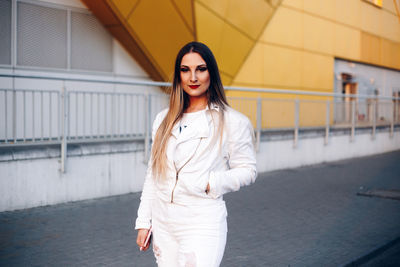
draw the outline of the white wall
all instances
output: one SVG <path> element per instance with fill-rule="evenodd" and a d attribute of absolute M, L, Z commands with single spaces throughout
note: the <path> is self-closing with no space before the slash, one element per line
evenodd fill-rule
<path fill-rule="evenodd" d="M 0 211 L 13 210 L 80 200 L 136 192 L 141 190 L 145 174 L 146 166 L 143 162 L 143 148 L 141 143 L 130 152 L 84 155 L 79 153 L 67 158 L 67 172 L 62 174 L 59 170 L 60 166 L 59 158 L 14 160 L 8 160 L 0 157 Z M 372 141 L 370 133 L 358 133 L 352 143 L 348 135 L 336 135 L 331 137 L 328 145 L 324 145 L 323 137 L 300 139 L 297 148 L 293 148 L 293 140 L 261 141 L 260 150 L 257 154 L 257 164 L 259 172 L 263 172 L 287 168 L 292 168 L 307 165 L 381 153 L 400 149 L 400 131 L 395 131 L 393 138 L 389 137 L 389 131 L 385 131 L 376 133 L 376 138 Z M 109 144 L 111 150 L 113 145 Z M 101 151 L 102 147 L 96 149 Z"/>

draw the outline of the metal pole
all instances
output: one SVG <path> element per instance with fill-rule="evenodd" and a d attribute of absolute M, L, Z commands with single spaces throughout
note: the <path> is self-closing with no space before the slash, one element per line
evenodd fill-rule
<path fill-rule="evenodd" d="M 395 108 L 394 108 L 395 106 L 393 100 L 391 103 L 392 108 L 391 111 L 392 111 L 391 114 L 392 114 L 391 118 L 390 133 L 390 138 L 393 138 L 394 132 L 394 118 L 395 120 L 394 116 Z"/>
<path fill-rule="evenodd" d="M 41 141 L 43 141 L 44 137 L 44 109 L 43 111 L 44 107 L 44 104 L 43 91 L 40 92 L 41 102 L 40 101 L 41 108 L 40 106 L 41 112 L 41 124 L 40 122 L 41 126 Z"/>
<path fill-rule="evenodd" d="M 296 99 L 295 102 L 295 121 L 294 138 L 294 142 L 293 147 L 296 148 L 298 144 L 299 126 L 299 99 Z"/>
<path fill-rule="evenodd" d="M 328 100 L 326 104 L 326 119 L 325 136 L 324 145 L 327 145 L 329 141 L 329 133 L 330 127 L 329 129 L 330 123 L 330 101 Z"/>
<path fill-rule="evenodd" d="M 262 101 L 260 97 L 258 97 L 257 100 L 257 115 L 256 120 L 257 118 L 256 125 L 257 129 L 256 136 L 256 151 L 258 152 L 260 149 L 260 142 L 262 123 Z"/>
<path fill-rule="evenodd" d="M 51 140 L 52 138 L 52 94 L 51 92 L 47 93 L 49 94 L 49 135 L 48 139 Z"/>
<path fill-rule="evenodd" d="M 17 103 L 16 98 L 16 91 L 14 87 L 13 90 L 13 109 L 12 114 L 13 122 L 12 120 L 13 127 L 12 132 L 13 130 L 13 140 L 14 144 L 16 143 L 16 139 L 17 139 L 16 135 L 16 130 L 17 124 L 16 126 L 17 117 L 16 115 L 17 111 L 16 107 Z"/>
<path fill-rule="evenodd" d="M 67 106 L 68 100 L 67 100 L 69 96 L 64 83 L 64 85 L 62 89 L 61 96 L 63 105 L 62 110 L 63 110 L 62 115 L 61 122 L 62 120 L 62 134 L 61 153 L 61 172 L 64 173 L 66 172 L 66 168 L 67 150 L 67 133 L 68 117 Z"/>
<path fill-rule="evenodd" d="M 376 129 L 376 107 L 377 109 L 376 103 L 376 99 L 373 103 L 373 118 L 372 133 L 372 139 L 375 139 Z"/>
<path fill-rule="evenodd" d="M 4 93 L 5 96 L 4 97 L 5 116 L 5 143 L 8 143 L 8 114 L 7 97 L 8 93 L 7 95 L 7 90 L 5 90 Z"/>
<path fill-rule="evenodd" d="M 355 112 L 356 114 L 355 109 L 355 100 L 354 100 L 350 103 L 352 103 L 351 108 L 351 142 L 355 141 L 354 140 L 355 134 L 355 123 L 356 125 L 355 118 Z"/>

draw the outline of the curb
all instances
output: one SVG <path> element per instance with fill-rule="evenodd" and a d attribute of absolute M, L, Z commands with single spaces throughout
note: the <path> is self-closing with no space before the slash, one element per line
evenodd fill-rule
<path fill-rule="evenodd" d="M 360 266 L 365 263 L 376 257 L 390 248 L 400 242 L 400 237 L 398 237 L 390 241 L 383 245 L 376 248 L 362 256 L 346 264 L 342 265 L 342 267 L 347 267 Z"/>

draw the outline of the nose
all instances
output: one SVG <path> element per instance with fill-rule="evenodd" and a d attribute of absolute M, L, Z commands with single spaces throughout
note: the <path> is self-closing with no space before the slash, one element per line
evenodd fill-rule
<path fill-rule="evenodd" d="M 196 71 L 194 70 L 192 71 L 191 72 L 190 82 L 193 83 L 197 82 L 197 80 Z"/>

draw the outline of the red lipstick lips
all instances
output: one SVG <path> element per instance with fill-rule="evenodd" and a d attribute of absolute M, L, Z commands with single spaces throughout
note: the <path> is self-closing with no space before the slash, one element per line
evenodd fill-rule
<path fill-rule="evenodd" d="M 188 86 L 192 89 L 195 89 L 199 87 L 201 85 L 190 85 Z"/>

